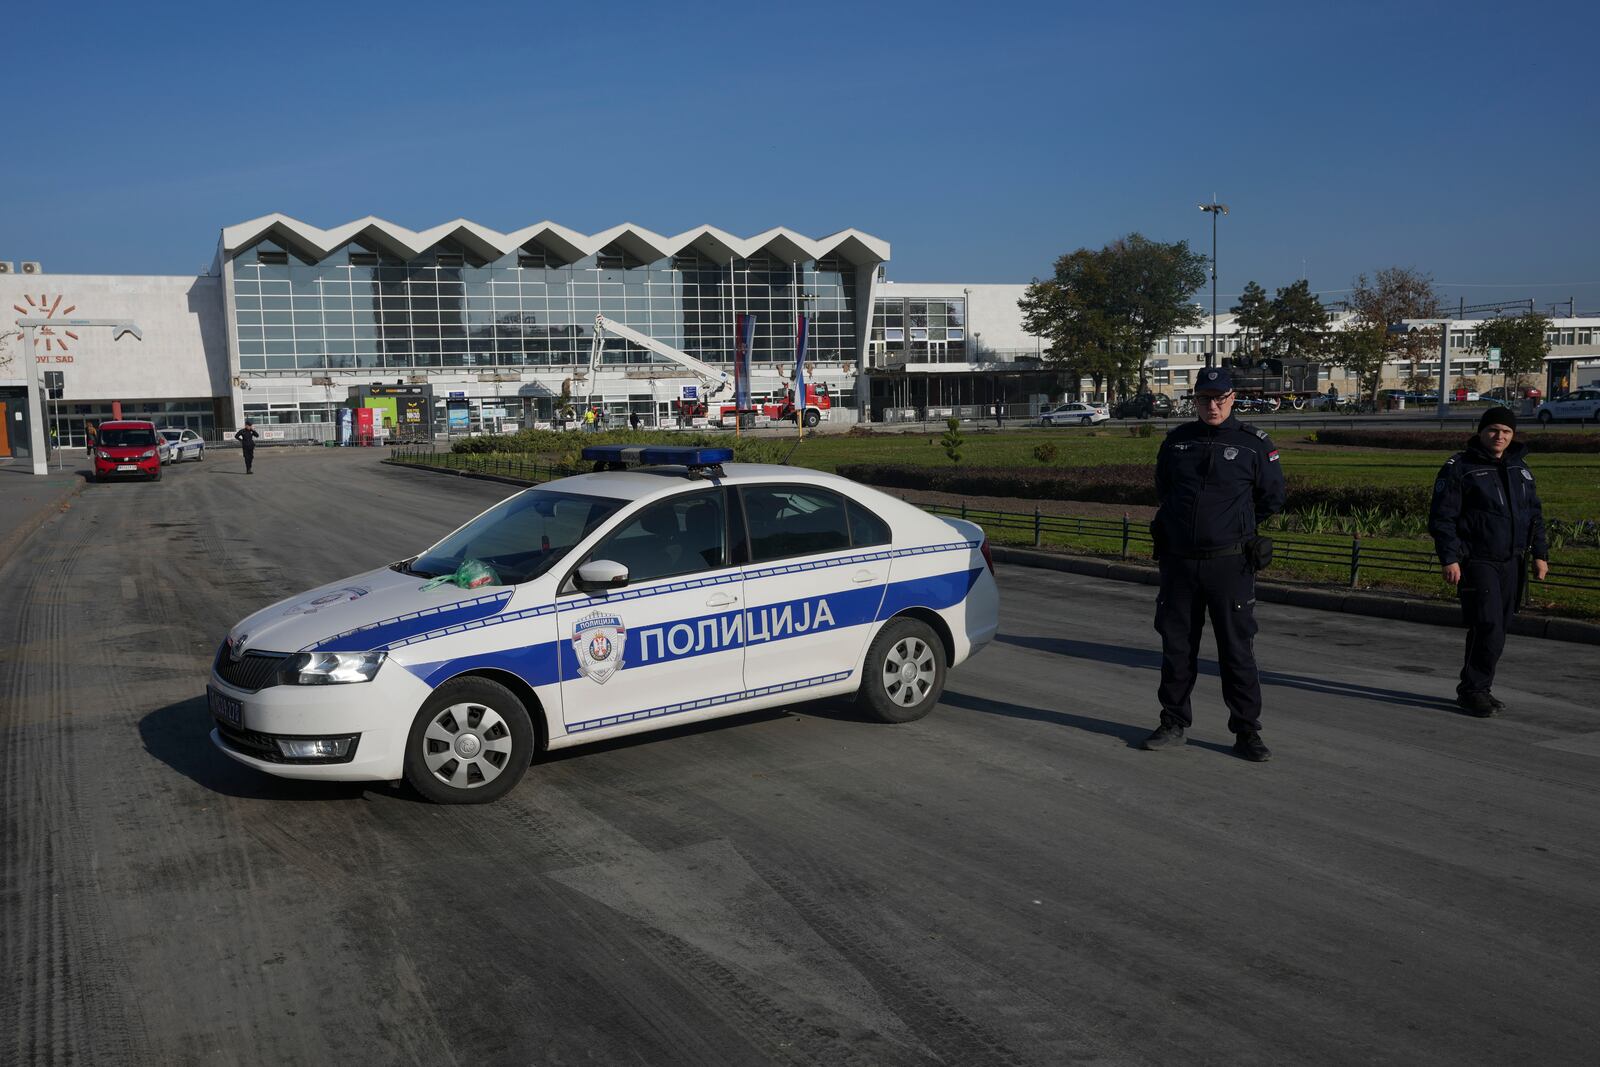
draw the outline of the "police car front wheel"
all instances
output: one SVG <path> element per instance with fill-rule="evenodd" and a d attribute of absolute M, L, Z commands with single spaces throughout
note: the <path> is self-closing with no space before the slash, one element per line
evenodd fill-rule
<path fill-rule="evenodd" d="M 441 685 L 423 705 L 412 723 L 406 746 L 404 768 L 406 780 L 424 797 L 436 803 L 455 804 L 485 803 L 499 798 L 516 785 L 530 764 L 535 736 L 527 709 L 509 689 L 486 678 L 460 678 Z"/>
<path fill-rule="evenodd" d="M 894 723 L 910 722 L 925 716 L 940 698 L 945 682 L 946 668 L 943 644 L 928 625 L 915 619 L 902 617 L 890 621 L 879 633 L 869 648 L 862 685 L 858 693 L 858 702 L 864 711 L 880 721 Z"/>

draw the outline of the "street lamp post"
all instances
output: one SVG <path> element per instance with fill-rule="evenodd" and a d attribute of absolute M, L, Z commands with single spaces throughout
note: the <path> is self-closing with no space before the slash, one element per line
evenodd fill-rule
<path fill-rule="evenodd" d="M 1229 206 L 1217 202 L 1215 194 L 1211 203 L 1198 205 L 1199 209 L 1212 215 L 1213 223 L 1213 254 L 1211 258 L 1212 300 L 1212 342 L 1210 351 L 1207 356 L 1206 367 L 1215 366 L 1217 350 L 1217 217 L 1229 213 Z"/>

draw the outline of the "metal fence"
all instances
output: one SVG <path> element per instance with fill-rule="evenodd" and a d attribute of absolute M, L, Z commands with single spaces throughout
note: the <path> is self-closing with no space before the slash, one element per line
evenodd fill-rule
<path fill-rule="evenodd" d="M 1120 520 L 1043 514 L 1037 508 L 1030 514 L 944 505 L 920 505 L 927 512 L 972 520 L 988 531 L 1004 531 L 1030 537 L 1034 546 L 1042 546 L 1047 536 L 1094 542 L 1113 549 L 1123 558 L 1151 558 L 1154 543 L 1147 523 L 1124 517 Z M 1349 588 L 1358 588 L 1364 573 L 1439 575 L 1440 567 L 1432 550 L 1403 548 L 1374 544 L 1354 533 L 1345 542 L 1280 531 L 1271 532 L 1275 563 L 1311 565 L 1334 569 Z M 1600 589 L 1600 566 L 1563 563 L 1540 585 L 1566 589 L 1590 591 Z M 1528 590 L 1525 582 L 1523 600 Z"/>
<path fill-rule="evenodd" d="M 990 533 L 1014 535 L 1003 539 L 1029 541 L 1038 548 L 1049 538 L 1069 540 L 1128 559 L 1150 559 L 1154 545 L 1148 523 L 1125 517 L 1114 519 L 1043 514 L 1037 507 L 1032 513 L 973 508 L 966 505 L 917 505 L 931 514 L 951 516 L 973 521 Z M 1340 584 L 1359 589 L 1363 575 L 1384 574 L 1438 576 L 1440 568 L 1433 551 L 1375 544 L 1355 533 L 1342 540 L 1284 531 L 1271 531 L 1275 563 L 1300 565 L 1334 571 Z M 582 471 L 513 456 L 442 452 L 430 445 L 394 447 L 390 459 L 399 463 L 493 475 L 536 483 L 576 474 Z M 1600 590 L 1600 566 L 1561 562 L 1541 585 L 1577 591 Z M 1527 583 L 1523 583 L 1523 602 L 1527 599 Z"/>

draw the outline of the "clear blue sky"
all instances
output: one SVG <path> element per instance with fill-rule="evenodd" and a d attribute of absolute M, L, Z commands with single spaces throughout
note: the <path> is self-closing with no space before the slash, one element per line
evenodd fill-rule
<path fill-rule="evenodd" d="M 462 216 L 504 231 L 547 218 L 586 232 L 628 221 L 668 234 L 707 222 L 743 235 L 781 224 L 814 236 L 855 226 L 893 242 L 890 277 L 906 281 L 1021 282 L 1048 273 L 1057 254 L 1133 231 L 1210 250 L 1209 218 L 1195 207 L 1214 192 L 1234 210 L 1220 225 L 1223 303 L 1251 277 L 1271 289 L 1306 274 L 1317 291 L 1336 296 L 1357 272 L 1398 264 L 1430 271 L 1450 297 L 1576 299 L 1580 309 L 1600 310 L 1600 86 L 1594 71 L 1600 4 L 1385 3 L 1342 4 L 815 3 L 802 5 L 324 3 L 52 6 L 14 23 L 7 60 L 11 136 L 0 208 L 0 260 L 39 259 L 54 273 L 188 273 L 210 261 L 221 226 L 278 211 L 327 227 L 371 213 L 417 229 Z"/>

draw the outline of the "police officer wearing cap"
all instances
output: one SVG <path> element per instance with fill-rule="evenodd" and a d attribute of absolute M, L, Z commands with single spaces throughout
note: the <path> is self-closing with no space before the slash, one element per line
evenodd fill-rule
<path fill-rule="evenodd" d="M 1548 549 L 1541 505 L 1532 473 L 1524 461 L 1528 446 L 1514 440 L 1517 416 L 1504 406 L 1485 411 L 1465 450 L 1447 460 L 1435 481 L 1428 523 L 1445 580 L 1458 588 L 1467 633 L 1465 659 L 1457 689 L 1457 704 L 1474 717 L 1490 717 L 1505 706 L 1490 691 L 1526 570 L 1526 558 L 1531 552 L 1535 576 L 1542 581 L 1548 573 Z"/>
<path fill-rule="evenodd" d="M 1196 680 L 1199 646 L 1207 613 L 1216 636 L 1224 700 L 1229 710 L 1228 728 L 1236 737 L 1233 752 L 1249 761 L 1264 762 L 1271 754 L 1260 738 L 1261 689 L 1254 655 L 1254 574 L 1270 557 L 1270 542 L 1257 536 L 1257 525 L 1284 507 L 1286 490 L 1278 452 L 1266 433 L 1239 421 L 1233 414 L 1234 390 L 1228 368 L 1201 369 L 1194 395 L 1198 419 L 1174 428 L 1164 440 L 1157 457 L 1156 481 L 1159 510 L 1151 528 L 1161 571 L 1155 625 L 1162 639 L 1159 727 L 1142 742 L 1143 749 L 1157 751 L 1183 745 L 1192 720 L 1190 697 Z"/>

